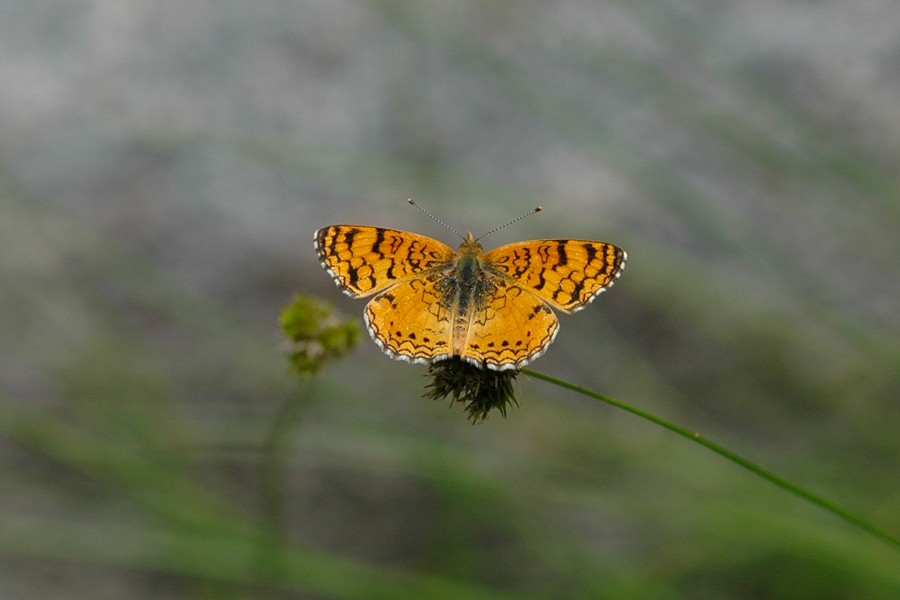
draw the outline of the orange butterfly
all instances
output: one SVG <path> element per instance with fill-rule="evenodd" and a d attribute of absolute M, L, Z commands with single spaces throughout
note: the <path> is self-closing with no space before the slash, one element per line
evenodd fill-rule
<path fill-rule="evenodd" d="M 315 247 L 321 263 L 345 293 L 356 299 L 377 294 L 365 308 L 365 322 L 372 338 L 390 357 L 414 363 L 424 363 L 457 356 L 479 367 L 499 370 L 520 368 L 542 354 L 556 336 L 559 321 L 550 306 L 567 313 L 580 310 L 617 280 L 626 260 L 625 251 L 609 243 L 577 240 L 536 240 L 505 245 L 485 253 L 477 239 L 468 232 L 458 252 L 434 239 L 403 231 L 363 225 L 334 225 L 315 232 Z"/>

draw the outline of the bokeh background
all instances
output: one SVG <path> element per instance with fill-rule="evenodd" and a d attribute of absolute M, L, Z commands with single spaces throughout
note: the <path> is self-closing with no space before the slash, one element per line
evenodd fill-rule
<path fill-rule="evenodd" d="M 485 239 L 486 248 L 523 239 L 569 237 L 613 241 L 630 254 L 622 279 L 587 310 L 563 318 L 556 342 L 534 368 L 615 397 L 696 431 L 900 535 L 900 5 L 893 0 L 523 0 L 219 0 L 1 0 L 0 25 L 0 599 L 509 598 L 882 600 L 900 598 L 900 551 L 691 443 L 628 414 L 523 376 L 518 381 L 519 408 L 472 426 L 459 406 L 422 399 L 425 368 L 389 360 L 369 341 L 307 383 L 289 374 L 277 315 L 297 291 L 326 298 L 361 324 L 362 305 L 343 296 L 315 260 L 311 234 L 329 223 L 363 223 L 412 230 L 457 245 L 455 237 L 405 202 L 410 196 L 456 229 L 480 234 L 541 204 L 546 210 Z"/>

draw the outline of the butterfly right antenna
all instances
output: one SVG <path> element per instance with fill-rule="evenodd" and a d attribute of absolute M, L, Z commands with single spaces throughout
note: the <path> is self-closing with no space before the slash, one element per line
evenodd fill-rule
<path fill-rule="evenodd" d="M 524 218 L 543 210 L 541 206 L 536 207 L 536 208 L 505 224 L 495 228 L 479 236 L 475 239 L 479 240 L 486 236 L 515 223 Z"/>
<path fill-rule="evenodd" d="M 435 221 L 451 231 L 461 238 L 465 240 L 466 238 L 460 234 L 454 229 L 446 224 L 426 210 L 419 205 L 412 199 L 408 199 L 408 202 L 412 205 L 421 210 Z"/>

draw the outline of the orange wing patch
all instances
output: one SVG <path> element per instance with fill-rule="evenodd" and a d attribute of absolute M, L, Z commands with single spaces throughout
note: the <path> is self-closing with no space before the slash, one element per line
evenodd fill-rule
<path fill-rule="evenodd" d="M 485 269 L 510 277 L 512 281 L 544 299 L 556 308 L 566 312 L 573 312 L 579 310 L 612 285 L 621 273 L 627 256 L 624 250 L 608 243 L 577 240 L 538 240 L 505 245 L 484 254 Z"/>
<path fill-rule="evenodd" d="M 322 265 L 332 276 L 345 293 L 353 297 L 365 297 L 452 261 L 457 253 L 442 243 L 427 237 L 397 230 L 368 226 L 338 225 L 321 229 L 315 233 L 315 247 Z"/>
<path fill-rule="evenodd" d="M 451 326 L 452 310 L 447 304 L 447 299 L 437 290 L 442 275 L 434 274 L 430 276 L 415 278 L 396 285 L 376 296 L 366 305 L 365 318 L 368 331 L 379 347 L 393 358 L 415 363 L 426 362 L 451 357 Z"/>
<path fill-rule="evenodd" d="M 468 339 L 461 357 L 478 365 L 498 369 L 520 368 L 543 353 L 554 339 L 558 329 L 558 318 L 544 301 L 520 287 L 499 281 L 490 297 L 486 299 L 483 308 L 475 310 L 470 322 Z"/>

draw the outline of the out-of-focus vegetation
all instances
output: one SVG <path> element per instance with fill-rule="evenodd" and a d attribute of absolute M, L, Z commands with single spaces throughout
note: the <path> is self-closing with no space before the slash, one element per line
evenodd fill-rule
<path fill-rule="evenodd" d="M 278 314 L 297 291 L 326 298 L 359 319 L 364 304 L 344 298 L 316 262 L 311 233 L 331 223 L 365 223 L 411 230 L 454 243 L 449 234 L 405 204 L 409 196 L 456 228 L 481 233 L 539 204 L 546 210 L 484 240 L 486 248 L 522 239 L 569 237 L 613 241 L 630 254 L 622 279 L 585 311 L 561 318 L 560 335 L 534 367 L 677 421 L 900 535 L 900 120 L 900 9 L 890 2 L 587 1 L 529 2 L 440 1 L 12 2 L 0 4 L 0 585 L 2 598 L 513 598 L 882 600 L 900 598 L 900 552 L 684 440 L 624 414 L 523 376 L 516 381 L 518 405 L 473 427 L 460 407 L 424 399 L 425 367 L 391 361 L 368 341 L 309 381 L 290 374 Z"/>

